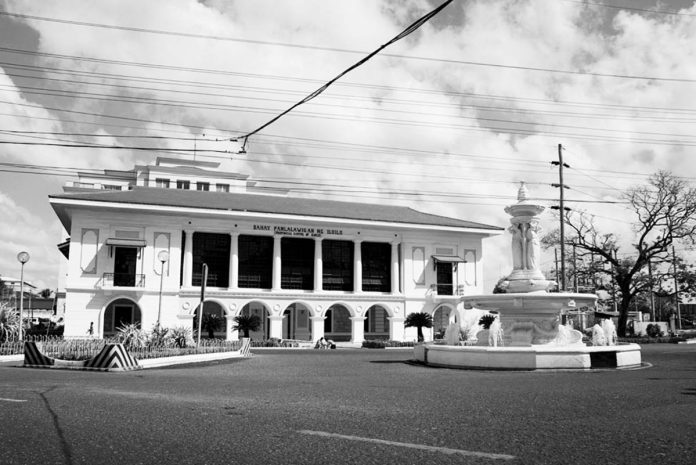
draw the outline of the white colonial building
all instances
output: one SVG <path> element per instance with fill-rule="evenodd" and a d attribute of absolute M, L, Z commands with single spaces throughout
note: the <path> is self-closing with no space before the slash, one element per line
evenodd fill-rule
<path fill-rule="evenodd" d="M 301 198 L 279 189 L 260 188 L 244 174 L 220 172 L 218 163 L 159 158 L 154 166 L 137 166 L 131 171 L 106 170 L 100 175 L 80 173 L 79 182 L 67 184 L 62 194 L 50 196 L 50 203 L 71 238 L 59 246 L 68 259 L 65 310 L 65 336 L 84 337 L 93 323 L 95 336 L 111 336 L 122 323 L 138 323 L 148 331 L 160 320 L 164 327 L 192 326 L 201 301 L 204 262 L 208 268 L 203 312 L 216 314 L 227 322 L 215 336 L 237 339 L 233 318 L 243 313 L 260 315 L 263 325 L 251 338 L 270 338 L 316 340 L 323 336 L 339 341 L 361 342 L 365 339 L 415 340 L 415 329 L 403 327 L 406 314 L 425 311 L 434 315 L 437 331 L 450 321 L 461 295 L 484 293 L 482 282 L 482 238 L 502 233 L 502 228 L 419 212 L 406 207 Z"/>

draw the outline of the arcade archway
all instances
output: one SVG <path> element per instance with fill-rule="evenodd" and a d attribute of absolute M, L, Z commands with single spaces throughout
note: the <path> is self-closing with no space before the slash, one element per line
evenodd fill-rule
<path fill-rule="evenodd" d="M 111 337 L 116 335 L 119 327 L 131 324 L 141 325 L 142 316 L 140 308 L 134 301 L 125 298 L 121 298 L 110 303 L 105 310 L 103 324 L 103 337 Z"/>
<path fill-rule="evenodd" d="M 205 301 L 203 311 L 203 319 L 201 323 L 201 338 L 207 338 L 226 339 L 227 335 L 227 324 L 224 310 L 221 305 L 216 302 L 210 301 Z M 194 339 L 197 339 L 198 329 L 198 317 L 200 305 L 194 310 L 193 327 L 193 331 Z"/>
<path fill-rule="evenodd" d="M 282 332 L 282 339 L 308 340 L 312 340 L 310 317 L 310 311 L 308 307 L 301 303 L 293 303 L 286 308 L 283 313 Z"/>

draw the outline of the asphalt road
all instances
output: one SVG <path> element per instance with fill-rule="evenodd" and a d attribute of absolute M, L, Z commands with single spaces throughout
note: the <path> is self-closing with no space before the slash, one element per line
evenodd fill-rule
<path fill-rule="evenodd" d="M 696 345 L 644 345 L 643 360 L 652 366 L 634 370 L 530 372 L 469 371 L 431 368 L 410 364 L 411 351 L 357 350 L 313 351 L 258 351 L 254 358 L 202 365 L 122 373 L 107 373 L 30 369 L 0 366 L 0 465 L 23 464 L 423 464 L 478 463 L 631 464 L 696 463 Z"/>

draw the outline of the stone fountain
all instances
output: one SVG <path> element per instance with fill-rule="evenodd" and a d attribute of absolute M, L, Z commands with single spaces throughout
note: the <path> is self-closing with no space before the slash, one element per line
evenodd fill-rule
<path fill-rule="evenodd" d="M 513 270 L 503 283 L 506 293 L 498 294 L 462 296 L 457 309 L 458 321 L 447 330 L 445 345 L 432 343 L 417 346 L 414 350 L 416 359 L 430 365 L 471 368 L 517 369 L 623 367 L 641 365 L 640 347 L 636 344 L 592 346 L 582 342 L 582 333 L 560 323 L 569 311 L 585 310 L 594 312 L 598 298 L 595 294 L 575 293 L 551 293 L 547 290 L 556 283 L 546 280 L 540 270 L 540 215 L 546 208 L 530 201 L 523 182 L 518 192 L 518 203 L 504 208 L 510 217 L 511 246 Z M 491 315 L 495 317 L 486 337 L 480 337 L 483 333 L 479 322 L 482 315 Z M 457 343 L 458 336 L 454 333 L 462 334 L 465 340 Z"/>

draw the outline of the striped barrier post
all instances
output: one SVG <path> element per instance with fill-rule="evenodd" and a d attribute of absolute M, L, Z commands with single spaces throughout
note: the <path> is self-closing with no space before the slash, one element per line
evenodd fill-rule
<path fill-rule="evenodd" d="M 55 365 L 55 360 L 42 354 L 34 341 L 24 341 L 24 367 L 41 368 L 47 368 Z"/>
<path fill-rule="evenodd" d="M 241 356 L 246 357 L 252 357 L 252 354 L 250 348 L 250 338 L 242 338 L 242 343 L 239 352 Z"/>
<path fill-rule="evenodd" d="M 108 371 L 126 371 L 139 369 L 141 368 L 135 358 L 131 356 L 122 344 L 111 343 L 105 345 L 101 352 L 95 357 L 86 362 L 85 368 L 93 370 Z"/>

